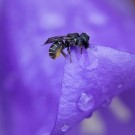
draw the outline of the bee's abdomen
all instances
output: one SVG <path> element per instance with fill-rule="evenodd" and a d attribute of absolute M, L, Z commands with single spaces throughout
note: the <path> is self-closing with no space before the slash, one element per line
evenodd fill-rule
<path fill-rule="evenodd" d="M 53 44 L 52 45 L 49 50 L 49 56 L 53 59 L 55 59 L 57 56 L 58 51 L 62 51 L 59 49 L 61 48 L 60 45 L 61 44 L 55 43 Z"/>

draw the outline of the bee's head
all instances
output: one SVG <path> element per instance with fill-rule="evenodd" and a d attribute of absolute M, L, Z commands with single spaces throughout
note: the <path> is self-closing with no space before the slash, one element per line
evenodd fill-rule
<path fill-rule="evenodd" d="M 89 36 L 85 33 L 83 33 L 80 35 L 84 37 L 88 40 L 89 40 Z"/>

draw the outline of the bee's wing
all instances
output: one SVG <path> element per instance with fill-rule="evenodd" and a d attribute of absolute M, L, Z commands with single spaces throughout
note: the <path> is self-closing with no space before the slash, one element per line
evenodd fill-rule
<path fill-rule="evenodd" d="M 46 42 L 43 44 L 48 44 L 56 41 L 62 38 L 59 37 L 57 36 L 49 38 L 48 38 Z"/>
<path fill-rule="evenodd" d="M 55 42 L 61 40 L 65 40 L 70 38 L 66 36 L 56 36 L 54 37 L 48 38 L 46 42 L 45 41 L 44 45 L 47 44 Z"/>
<path fill-rule="evenodd" d="M 77 33 L 70 33 L 66 36 L 71 37 L 75 37 L 80 35 Z"/>

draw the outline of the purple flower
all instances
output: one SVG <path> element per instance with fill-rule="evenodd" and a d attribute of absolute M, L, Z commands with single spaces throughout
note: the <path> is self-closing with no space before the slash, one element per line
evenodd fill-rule
<path fill-rule="evenodd" d="M 113 97 L 117 95 L 121 92 L 125 90 L 134 89 L 135 87 L 134 83 L 135 77 L 135 73 L 134 69 L 135 65 L 135 55 L 131 55 L 125 52 L 122 52 L 114 50 L 110 48 L 95 46 L 94 48 L 90 48 L 81 55 L 80 50 L 76 50 L 75 47 L 72 51 L 72 55 L 73 63 L 70 64 L 69 60 L 68 58 L 65 64 L 64 72 L 62 84 L 62 93 L 61 97 L 56 125 L 53 132 L 54 135 L 61 135 L 77 124 L 79 122 L 85 118 L 90 116 L 93 112 L 93 111 L 97 109 L 103 105 L 108 103 Z"/>
<path fill-rule="evenodd" d="M 135 37 L 134 39 L 135 29 L 134 7 L 130 0 L 122 1 L 122 0 L 110 2 L 104 1 L 71 1 L 73 0 L 65 1 L 60 0 L 58 1 L 34 1 L 30 0 L 26 1 L 12 0 L 1 1 L 0 42 L 1 46 L 0 50 L 1 58 L 1 79 L 0 102 L 0 135 L 46 135 L 60 133 L 64 134 L 72 128 L 67 134 L 78 134 L 78 126 L 77 128 L 73 128 L 78 122 L 86 117 L 90 116 L 93 111 L 101 106 L 104 102 L 108 102 L 121 91 L 134 88 L 134 74 L 133 70 L 134 62 L 134 55 L 130 55 L 129 53 L 135 54 Z M 77 49 L 72 49 L 72 58 L 74 62 L 70 65 L 68 56 L 64 67 L 64 58 L 62 57 L 54 61 L 49 58 L 48 53 L 49 46 L 40 47 L 48 37 L 66 34 L 73 32 L 85 32 L 91 35 L 90 43 L 99 44 L 114 48 L 115 50 L 106 48 L 102 52 L 103 47 L 98 46 L 96 51 L 92 48 L 84 52 L 81 56 Z M 106 124 L 106 134 L 121 134 L 125 135 L 129 133 L 131 135 L 135 133 L 133 125 L 135 118 L 133 114 L 131 121 L 130 121 L 124 125 L 115 119 L 114 119 L 112 114 L 106 109 L 100 109 L 103 120 Z M 131 108 L 131 111 L 134 115 L 135 110 L 134 105 L 134 91 L 130 92 L 125 93 L 121 97 L 126 104 Z M 117 50 L 129 52 L 128 53 L 116 51 Z M 111 55 L 116 52 L 116 57 Z M 74 118 L 69 116 L 73 114 Z M 103 95 L 101 90 L 105 92 Z M 88 55 L 88 57 L 83 57 Z"/>

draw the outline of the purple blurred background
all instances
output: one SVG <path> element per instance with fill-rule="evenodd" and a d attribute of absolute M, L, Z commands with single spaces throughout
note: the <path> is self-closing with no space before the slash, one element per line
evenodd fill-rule
<path fill-rule="evenodd" d="M 132 0 L 113 0 L 109 1 L 105 0 L 101 1 L 95 0 L 77 0 L 79 1 L 72 0 L 64 1 L 60 0 L 56 1 L 52 0 L 23 0 L 25 1 L 17 0 L 0 0 L 0 68 L 0 78 L 1 76 L 0 84 L 0 135 L 49 135 L 55 123 L 61 90 L 61 83 L 64 63 L 64 59 L 62 56 L 54 61 L 48 55 L 48 50 L 50 46 L 41 46 L 47 38 L 52 36 L 63 35 L 74 32 L 85 32 L 89 34 L 91 38 L 89 43 L 94 44 L 108 46 L 122 51 L 126 51 L 135 54 L 135 2 Z M 115 99 L 110 106 L 106 108 L 102 108 L 97 112 L 94 115 L 89 121 L 83 121 L 81 124 L 85 133 L 93 135 L 135 135 L 135 108 L 134 101 L 135 91 L 131 90 L 121 94 L 119 98 Z M 119 114 L 119 112 L 123 112 L 124 114 Z M 72 131 L 68 134 L 72 135 Z"/>

